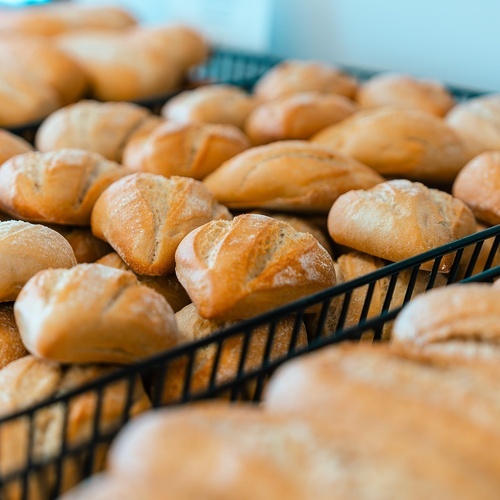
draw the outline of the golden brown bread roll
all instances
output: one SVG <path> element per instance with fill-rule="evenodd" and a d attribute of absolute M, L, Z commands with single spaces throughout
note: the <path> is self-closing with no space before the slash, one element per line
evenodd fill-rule
<path fill-rule="evenodd" d="M 436 81 L 416 78 L 408 75 L 389 73 L 384 73 L 373 77 L 358 87 L 356 99 L 362 107 L 368 108 L 381 106 L 394 105 L 425 111 L 441 117 L 445 115 L 455 104 L 451 93 L 440 83 Z"/>
<path fill-rule="evenodd" d="M 476 222 L 471 210 L 461 201 L 442 191 L 428 188 L 422 184 L 400 179 L 385 182 L 367 190 L 351 191 L 339 197 L 329 212 L 328 225 L 329 232 L 334 241 L 360 251 L 391 261 L 399 261 L 451 242 L 475 232 Z M 439 272 L 449 272 L 455 256 L 453 253 L 442 257 L 439 268 Z M 432 271 L 433 261 L 422 264 L 421 269 Z"/>
<path fill-rule="evenodd" d="M 0 130 L 0 165 L 1 165 L 10 158 L 14 156 L 32 151 L 32 146 L 26 141 L 20 137 L 13 134 L 6 130 Z"/>
<path fill-rule="evenodd" d="M 182 240 L 175 254 L 177 276 L 203 318 L 225 321 L 242 319 L 250 317 L 336 284 L 335 273 L 331 257 L 312 235 L 295 231 L 289 224 L 268 217 L 255 214 L 244 214 L 231 221 L 213 221 L 191 232 Z"/>
<path fill-rule="evenodd" d="M 21 339 L 14 316 L 13 305 L 12 303 L 0 303 L 0 369 L 3 368 L 10 363 L 20 358 L 29 354 L 24 345 Z"/>
<path fill-rule="evenodd" d="M 498 151 L 489 151 L 481 154 L 469 162 L 459 173 L 453 185 L 453 195 L 460 199 L 470 207 L 477 218 L 489 224 L 493 225 L 500 224 L 500 150 Z"/>
<path fill-rule="evenodd" d="M 157 292 L 163 295 L 175 313 L 184 307 L 188 305 L 191 301 L 187 293 L 182 286 L 174 273 L 162 276 L 135 275 L 140 283 L 150 287 Z M 107 266 L 132 272 L 128 265 L 123 261 L 117 253 L 112 252 L 103 256 L 96 261 L 97 264 L 101 264 Z"/>
<path fill-rule="evenodd" d="M 98 154 L 87 151 L 72 149 L 64 149 L 59 151 L 45 153 L 31 152 L 16 156 L 3 164 L 0 170 L 0 209 L 16 217 L 35 222 L 76 225 L 89 225 L 91 213 L 95 202 L 102 192 L 112 183 L 130 172 L 117 163 L 107 160 Z"/>
<path fill-rule="evenodd" d="M 212 191 L 219 202 L 233 209 L 245 209 L 260 208 L 291 211 L 326 213 L 334 202 L 341 194 L 353 189 L 359 189 L 371 187 L 383 181 L 383 178 L 374 171 L 357 161 L 336 152 L 330 148 L 304 141 L 282 141 L 271 144 L 252 148 L 230 159 L 203 180 L 205 186 Z"/>
<path fill-rule="evenodd" d="M 316 91 L 327 94 L 339 94 L 350 98 L 354 97 L 357 87 L 357 80 L 329 63 L 314 61 L 287 60 L 280 63 L 269 70 L 259 79 L 254 88 L 254 95 L 261 100 L 270 100 L 287 95 L 307 91 Z"/>
<path fill-rule="evenodd" d="M 440 118 L 419 110 L 394 107 L 381 107 L 356 113 L 338 124 L 328 127 L 311 138 L 312 142 L 327 145 L 341 153 L 351 156 L 366 164 L 385 176 L 402 177 L 424 182 L 441 183 L 450 183 L 470 158 L 468 151 L 459 136 Z"/>
<path fill-rule="evenodd" d="M 285 96 L 263 103 L 254 109 L 247 118 L 244 129 L 253 144 L 258 145 L 280 140 L 295 139 L 308 139 L 317 132 L 346 118 L 357 110 L 356 104 L 344 96 L 333 94 L 322 94 L 318 92 L 304 92 Z"/>
<path fill-rule="evenodd" d="M 195 123 L 185 123 L 167 122 L 156 127 L 150 134 L 147 139 L 139 143 L 140 151 L 136 150 L 136 145 L 132 146 L 133 142 L 125 148 L 123 156 L 123 164 L 134 170 L 154 173 L 168 177 L 175 175 L 190 177 L 201 180 L 226 161 L 250 147 L 247 137 L 236 126 Z"/>
<path fill-rule="evenodd" d="M 182 123 L 191 122 L 197 122 L 219 124 L 230 124 L 242 128 L 246 119 L 258 102 L 239 87 L 223 84 L 212 85 L 202 86 L 196 89 L 182 92 L 168 101 L 162 109 L 161 113 L 167 119 Z"/>
<path fill-rule="evenodd" d="M 138 274 L 158 276 L 174 272 L 175 262 L 174 257 L 177 246 L 190 231 L 214 219 L 230 219 L 231 215 L 225 207 L 219 204 L 202 183 L 190 178 L 174 176 L 168 179 L 159 175 L 148 173 L 137 173 L 126 177 L 114 183 L 100 196 L 93 209 L 91 222 L 93 234 L 109 243 L 131 269 Z"/>
<path fill-rule="evenodd" d="M 0 301 L 13 301 L 26 282 L 34 275 L 43 269 L 54 268 L 69 268 L 76 265 L 75 255 L 69 243 L 58 233 L 44 226 L 21 221 L 5 221 L 0 223 L 0 270 Z"/>
<path fill-rule="evenodd" d="M 100 103 L 96 101 L 81 101 L 75 104 L 65 106 L 49 116 L 42 124 L 37 133 L 35 142 L 38 150 L 45 152 L 67 148 L 80 149 L 98 153 L 110 160 L 120 161 L 123 149 L 127 141 L 133 134 L 150 116 L 150 112 L 146 109 L 131 103 Z"/>

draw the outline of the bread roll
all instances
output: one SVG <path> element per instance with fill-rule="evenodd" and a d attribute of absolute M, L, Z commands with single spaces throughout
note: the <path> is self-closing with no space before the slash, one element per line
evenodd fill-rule
<path fill-rule="evenodd" d="M 130 103 L 100 103 L 96 101 L 81 101 L 78 103 L 67 106 L 50 115 L 42 124 L 37 133 L 35 142 L 38 149 L 43 152 L 47 152 L 67 148 L 80 149 L 98 153 L 110 160 L 120 162 L 123 149 L 127 141 L 131 136 L 150 116 L 149 110 Z"/>
<path fill-rule="evenodd" d="M 0 369 L 3 368 L 13 361 L 29 354 L 24 345 L 21 339 L 15 320 L 13 308 L 13 304 L 9 303 L 0 303 Z"/>
<path fill-rule="evenodd" d="M 398 261 L 411 257 L 474 233 L 476 225 L 475 219 L 469 208 L 461 201 L 442 191 L 431 189 L 419 183 L 413 183 L 407 180 L 394 180 L 382 183 L 368 190 L 351 191 L 341 196 L 333 205 L 329 213 L 328 224 L 329 232 L 334 241 L 371 255 L 392 261 Z M 441 259 L 439 272 L 449 272 L 456 254 L 448 254 Z M 434 263 L 430 261 L 421 265 L 422 270 L 431 271 Z"/>
<path fill-rule="evenodd" d="M 0 301 L 11 301 L 15 300 L 19 292 L 26 282 L 39 271 L 50 268 L 69 268 L 76 265 L 75 255 L 69 243 L 58 233 L 42 225 L 36 225 L 20 221 L 6 221 L 0 223 L 0 270 Z"/>
<path fill-rule="evenodd" d="M 396 319 L 393 331 L 394 342 L 412 351 L 446 357 L 499 359 L 500 353 L 498 342 L 500 335 L 500 289 L 487 284 L 456 284 L 449 287 L 432 291 L 416 299 L 406 306 Z"/>
<path fill-rule="evenodd" d="M 384 176 L 402 177 L 429 183 L 451 183 L 470 158 L 468 151 L 459 136 L 439 118 L 423 111 L 394 107 L 381 107 L 356 113 L 338 124 L 328 127 L 311 138 L 313 142 L 329 146 L 339 152 L 353 157 L 371 167 Z"/>
<path fill-rule="evenodd" d="M 303 92 L 289 95 L 266 102 L 257 107 L 249 116 L 245 123 L 244 130 L 254 145 L 264 144 L 275 141 L 291 139 L 308 139 L 317 132 L 346 118 L 357 110 L 357 106 L 348 98 L 334 94 L 322 94 L 318 92 Z"/>
<path fill-rule="evenodd" d="M 233 209 L 245 209 L 260 208 L 290 211 L 326 213 L 341 194 L 353 189 L 369 188 L 384 180 L 376 172 L 357 161 L 337 153 L 330 148 L 303 141 L 281 141 L 264 146 L 254 147 L 232 158 L 204 179 L 205 186 L 212 191 L 219 202 Z"/>
<path fill-rule="evenodd" d="M 238 320 L 250 317 L 334 285 L 336 281 L 333 262 L 328 253 L 311 234 L 296 232 L 289 224 L 265 216 L 246 214 L 237 217 L 232 221 L 213 221 L 189 233 L 180 244 L 175 255 L 177 276 L 203 318 L 221 321 Z"/>
<path fill-rule="evenodd" d="M 394 105 L 425 111 L 440 117 L 444 116 L 455 104 L 451 94 L 439 81 L 420 79 L 408 75 L 389 73 L 384 73 L 373 77 L 361 85 L 358 89 L 356 99 L 362 107 L 368 108 L 381 106 Z"/>
<path fill-rule="evenodd" d="M 258 80 L 254 88 L 254 93 L 260 100 L 270 100 L 300 92 L 317 91 L 326 94 L 339 94 L 350 98 L 354 97 L 357 87 L 357 82 L 355 78 L 345 73 L 336 67 L 324 62 L 314 61 L 287 60 L 280 63 L 269 70 Z"/>
<path fill-rule="evenodd" d="M 190 177 L 201 180 L 227 160 L 249 148 L 250 144 L 247 138 L 240 130 L 233 126 L 195 123 L 183 123 L 167 122 L 154 129 L 143 143 L 140 151 L 136 151 L 129 146 L 125 149 L 123 157 L 123 164 L 133 170 L 149 172 L 169 177 L 175 175 Z"/>
<path fill-rule="evenodd" d="M 75 254 L 77 263 L 93 263 L 107 254 L 112 250 L 109 244 L 95 237 L 89 228 L 60 226 L 54 225 L 50 228 L 60 233 L 70 244 Z"/>
<path fill-rule="evenodd" d="M 470 207 L 477 218 L 488 224 L 495 225 L 500 223 L 500 150 L 498 151 L 489 151 L 481 154 L 473 159 L 461 170 L 454 183 L 453 188 L 453 195 L 460 199 Z"/>
<path fill-rule="evenodd" d="M 182 92 L 168 101 L 162 109 L 161 113 L 167 119 L 182 123 L 197 122 L 219 124 L 230 124 L 242 129 L 246 119 L 258 102 L 239 87 L 223 84 L 202 86 L 196 89 Z"/>
<path fill-rule="evenodd" d="M 1 165 L 10 158 L 14 156 L 32 151 L 32 146 L 28 142 L 21 138 L 5 130 L 0 130 L 0 165 Z"/>
<path fill-rule="evenodd" d="M 173 176 L 169 179 L 162 176 L 149 173 L 138 173 L 126 177 L 116 182 L 105 191 L 97 201 L 92 214 L 92 230 L 94 235 L 108 242 L 132 270 L 138 274 L 157 276 L 173 273 L 175 265 L 174 256 L 177 247 L 183 238 L 192 230 L 214 219 L 229 219 L 231 216 L 225 207 L 218 204 L 210 192 L 198 181 L 189 178 Z"/>

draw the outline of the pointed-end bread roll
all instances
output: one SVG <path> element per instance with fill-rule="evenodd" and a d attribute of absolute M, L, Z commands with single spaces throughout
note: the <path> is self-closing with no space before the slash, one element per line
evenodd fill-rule
<path fill-rule="evenodd" d="M 247 214 L 236 217 L 233 221 L 213 221 L 189 233 L 176 250 L 176 274 L 203 318 L 218 320 L 236 320 L 250 317 L 334 285 L 336 281 L 333 261 L 328 253 L 311 234 L 296 232 L 289 224 L 265 216 Z"/>
<path fill-rule="evenodd" d="M 177 341 L 177 329 L 172 309 L 162 296 L 148 287 L 139 284 L 133 273 L 95 264 L 80 264 L 69 270 L 53 269 L 40 272 L 25 285 L 15 304 L 15 315 L 21 336 L 28 350 L 36 356 L 64 363 L 130 363 L 174 346 Z"/>

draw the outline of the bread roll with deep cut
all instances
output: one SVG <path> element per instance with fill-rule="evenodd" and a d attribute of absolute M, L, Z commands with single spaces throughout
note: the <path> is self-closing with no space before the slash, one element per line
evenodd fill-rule
<path fill-rule="evenodd" d="M 492 150 L 500 150 L 500 94 L 492 94 L 467 100 L 454 107 L 446 117 L 446 122 L 465 142 L 469 150 L 471 158 L 485 151 Z"/>
<path fill-rule="evenodd" d="M 369 166 L 384 176 L 401 177 L 437 184 L 451 183 L 470 157 L 465 145 L 459 136 L 440 118 L 419 110 L 388 106 L 361 111 L 335 125 L 328 127 L 311 138 L 313 142 L 329 146 L 339 152 L 355 158 Z"/>
<path fill-rule="evenodd" d="M 98 154 L 76 149 L 64 149 L 48 153 L 30 152 L 12 158 L 3 164 L 0 170 L 0 208 L 15 217 L 35 222 L 75 225 L 89 225 L 91 213 L 95 202 L 102 192 L 112 183 L 131 172 L 116 163 L 109 161 Z"/>
<path fill-rule="evenodd" d="M 442 191 L 428 188 L 422 184 L 401 179 L 384 182 L 368 190 L 351 191 L 339 197 L 330 210 L 328 220 L 329 233 L 335 242 L 368 254 L 392 261 L 398 261 L 411 257 L 461 238 L 475 232 L 476 224 L 473 213 L 463 202 Z M 439 266 L 439 272 L 449 272 L 456 254 L 448 254 L 443 257 Z M 423 263 L 420 269 L 428 271 L 432 270 L 434 261 Z"/>
<path fill-rule="evenodd" d="M 93 234 L 109 243 L 131 269 L 137 274 L 159 276 L 174 272 L 175 264 L 174 256 L 177 247 L 183 238 L 192 230 L 214 219 L 230 219 L 231 215 L 225 207 L 217 203 L 211 192 L 200 182 L 190 178 L 174 176 L 168 179 L 163 176 L 150 173 L 136 173 L 119 180 L 106 189 L 95 204 L 91 222 Z"/>
<path fill-rule="evenodd" d="M 254 94 L 258 99 L 266 101 L 301 92 L 315 91 L 326 94 L 338 94 L 350 98 L 354 98 L 357 88 L 357 80 L 329 63 L 314 61 L 287 60 L 278 64 L 266 72 L 257 82 L 254 88 Z"/>
<path fill-rule="evenodd" d="M 289 224 L 268 217 L 255 214 L 244 214 L 231 221 L 213 221 L 191 232 L 182 240 L 175 254 L 177 276 L 203 318 L 221 321 L 239 320 L 250 317 L 334 285 L 336 281 L 332 258 L 312 235 L 295 231 Z"/>
<path fill-rule="evenodd" d="M 48 269 L 37 274 L 23 288 L 15 303 L 15 316 L 22 339 L 28 350 L 36 356 L 63 363 L 130 363 L 174 346 L 177 342 L 177 329 L 172 309 L 163 296 L 148 287 L 141 285 L 132 273 L 97 264 L 80 264 L 70 269 Z"/>
<path fill-rule="evenodd" d="M 0 223 L 0 270 L 0 302 L 14 301 L 21 289 L 30 278 L 40 271 L 49 268 L 69 268 L 76 265 L 75 255 L 68 241 L 55 231 L 44 226 L 21 221 L 5 221 Z"/>
<path fill-rule="evenodd" d="M 417 78 L 404 74 L 384 73 L 371 78 L 360 86 L 357 92 L 356 99 L 362 107 L 368 108 L 394 105 L 428 112 L 437 116 L 442 117 L 454 106 L 455 102 L 450 92 L 438 81 Z"/>
<path fill-rule="evenodd" d="M 119 162 L 126 143 L 132 136 L 151 116 L 150 112 L 146 109 L 131 103 L 103 103 L 87 100 L 63 107 L 44 120 L 37 133 L 35 141 L 36 146 L 42 153 L 66 148 L 79 149 L 98 153 L 110 160 Z"/>
<path fill-rule="evenodd" d="M 161 113 L 166 119 L 182 123 L 191 122 L 196 122 L 218 124 L 230 124 L 242 128 L 248 116 L 257 104 L 256 100 L 239 87 L 223 84 L 202 86 L 196 89 L 182 92 L 168 101 L 162 109 Z"/>
<path fill-rule="evenodd" d="M 123 164 L 133 170 L 153 173 L 169 177 L 175 175 L 190 177 L 201 180 L 226 161 L 250 147 L 248 139 L 237 127 L 230 125 L 221 125 L 197 123 L 186 123 L 166 122 L 153 130 L 145 141 L 138 145 L 141 150 L 137 151 L 133 141 L 125 149 L 123 157 Z"/>
<path fill-rule="evenodd" d="M 393 341 L 412 352 L 452 358 L 482 358 L 496 360 L 500 359 L 500 348 L 498 344 L 500 336 L 500 287 L 482 284 L 457 284 L 441 289 L 431 291 L 417 298 L 406 306 L 396 319 L 393 331 Z"/>
<path fill-rule="evenodd" d="M 500 224 L 500 150 L 485 152 L 476 157 L 467 164 L 459 173 L 454 183 L 452 192 L 454 196 L 460 199 L 470 207 L 477 218 L 486 223 L 492 225 Z"/>
<path fill-rule="evenodd" d="M 331 148 L 305 141 L 282 141 L 262 146 L 254 147 L 230 159 L 205 178 L 203 182 L 208 189 L 213 192 L 218 201 L 232 209 L 244 210 L 257 208 L 296 212 L 309 212 L 326 213 L 340 195 L 353 189 L 366 189 L 384 181 L 382 177 L 373 170 L 357 161 L 338 153 Z"/>
<path fill-rule="evenodd" d="M 17 155 L 26 153 L 32 151 L 32 147 L 27 141 L 22 138 L 15 135 L 6 130 L 0 130 L 0 165 L 12 157 Z"/>
<path fill-rule="evenodd" d="M 346 97 L 334 94 L 322 94 L 318 92 L 304 92 L 289 95 L 266 102 L 258 106 L 249 116 L 245 123 L 244 130 L 254 145 L 258 145 L 281 140 L 308 139 L 313 135 L 326 127 L 337 123 L 354 113 L 358 106 Z"/>
<path fill-rule="evenodd" d="M 21 339 L 15 320 L 14 312 L 12 303 L 0 303 L 0 370 L 13 361 L 29 354 L 24 345 Z"/>

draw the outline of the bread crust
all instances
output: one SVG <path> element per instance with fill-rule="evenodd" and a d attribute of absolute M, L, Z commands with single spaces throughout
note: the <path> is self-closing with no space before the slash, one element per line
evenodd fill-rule
<path fill-rule="evenodd" d="M 0 303 L 0 370 L 13 361 L 29 354 L 24 345 L 21 339 L 15 320 L 12 303 Z"/>

